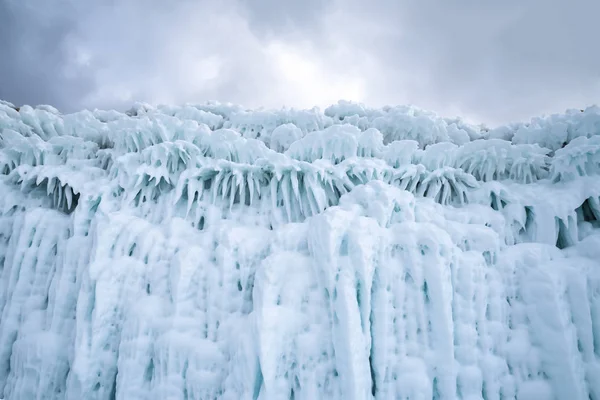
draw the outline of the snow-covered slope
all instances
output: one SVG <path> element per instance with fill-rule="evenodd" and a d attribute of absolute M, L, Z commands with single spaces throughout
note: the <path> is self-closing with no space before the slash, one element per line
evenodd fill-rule
<path fill-rule="evenodd" d="M 49 106 L 16 110 L 8 103 L 0 103 L 0 396 L 9 399 L 445 399 L 600 399 L 600 108 L 590 108 L 490 130 L 409 107 L 374 109 L 342 102 L 325 110 L 248 111 L 234 105 L 212 104 L 154 108 L 140 103 L 126 114 L 108 110 L 62 115 Z"/>

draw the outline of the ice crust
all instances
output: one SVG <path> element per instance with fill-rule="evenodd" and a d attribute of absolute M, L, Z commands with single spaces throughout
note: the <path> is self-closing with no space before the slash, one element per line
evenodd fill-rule
<path fill-rule="evenodd" d="M 360 104 L 341 102 L 324 110 L 247 110 L 237 105 L 214 103 L 156 107 L 139 103 L 126 113 L 96 110 L 64 115 L 50 106 L 16 108 L 0 101 L 0 399 L 263 399 L 600 399 L 600 108 L 592 107 L 492 129 L 409 107 L 368 108 Z"/>

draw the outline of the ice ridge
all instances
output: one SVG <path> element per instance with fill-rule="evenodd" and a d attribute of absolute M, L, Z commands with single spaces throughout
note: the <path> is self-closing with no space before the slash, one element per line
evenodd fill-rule
<path fill-rule="evenodd" d="M 486 399 L 600 399 L 600 107 L 591 107 L 491 129 L 440 116 L 411 106 L 373 109 L 343 101 L 324 110 L 248 110 L 233 104 L 212 103 L 157 107 L 140 103 L 127 112 L 89 110 L 64 115 L 51 106 L 19 107 L 0 101 L 0 399 L 158 399 Z"/>

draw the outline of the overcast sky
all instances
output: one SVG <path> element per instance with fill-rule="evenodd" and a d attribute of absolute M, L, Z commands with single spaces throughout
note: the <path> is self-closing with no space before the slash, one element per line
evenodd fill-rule
<path fill-rule="evenodd" d="M 581 0 L 231 0 L 0 0 L 0 98 L 18 104 L 51 104 L 65 112 L 86 108 L 127 108 L 136 100 L 154 104 L 217 101 L 238 103 L 248 107 L 323 107 L 340 99 L 359 101 L 371 106 L 413 104 L 445 116 L 459 116 L 493 125 L 600 103 L 600 0 Z"/>

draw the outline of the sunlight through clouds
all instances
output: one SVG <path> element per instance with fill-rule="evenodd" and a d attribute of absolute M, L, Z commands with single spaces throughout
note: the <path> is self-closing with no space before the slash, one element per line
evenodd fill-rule
<path fill-rule="evenodd" d="M 320 63 L 318 58 L 308 50 L 287 45 L 281 42 L 274 42 L 269 45 L 266 51 L 273 63 L 281 83 L 280 88 L 284 90 L 279 92 L 282 102 L 293 101 L 293 105 L 299 107 L 310 107 L 314 106 L 325 107 L 336 102 L 341 98 L 353 101 L 362 101 L 364 93 L 364 81 L 359 77 L 348 74 L 343 71 L 329 71 L 326 66 Z"/>
<path fill-rule="evenodd" d="M 300 2 L 268 0 L 175 0 L 167 3 L 156 0 L 143 0 L 79 2 L 62 0 L 58 9 L 40 0 L 7 0 L 0 3 L 0 36 L 11 40 L 0 40 L 0 98 L 19 104 L 52 104 L 65 113 L 84 108 L 128 109 L 133 102 L 174 103 L 217 101 L 267 108 L 326 106 L 339 100 L 357 100 L 374 106 L 411 104 L 451 117 L 457 114 L 470 119 L 495 125 L 546 113 L 562 112 L 569 107 L 584 108 L 597 102 L 600 91 L 600 52 L 594 51 L 600 30 L 595 17 L 600 14 L 600 2 L 593 0 L 506 0 L 503 4 L 462 0 L 443 1 L 347 0 L 307 0 Z"/>

